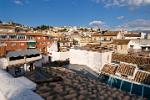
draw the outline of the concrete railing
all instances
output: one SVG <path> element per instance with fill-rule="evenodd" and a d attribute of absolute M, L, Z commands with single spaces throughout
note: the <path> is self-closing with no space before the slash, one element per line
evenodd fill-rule
<path fill-rule="evenodd" d="M 26 58 L 26 63 L 29 62 L 35 61 L 41 59 L 42 58 L 41 54 L 40 56 L 30 58 Z"/>

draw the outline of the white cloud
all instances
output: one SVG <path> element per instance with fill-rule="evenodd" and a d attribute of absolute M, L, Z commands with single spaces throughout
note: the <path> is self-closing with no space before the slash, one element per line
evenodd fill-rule
<path fill-rule="evenodd" d="M 28 0 L 14 0 L 14 3 L 18 5 L 23 5 L 29 3 Z"/>
<path fill-rule="evenodd" d="M 92 26 L 94 25 L 95 26 L 99 26 L 104 24 L 104 22 L 100 21 L 93 21 L 88 24 Z"/>
<path fill-rule="evenodd" d="M 22 0 L 15 0 L 14 3 L 18 5 L 23 5 L 23 4 Z"/>
<path fill-rule="evenodd" d="M 150 30 L 150 18 L 149 20 L 143 19 L 137 19 L 132 21 L 131 21 L 124 24 L 119 27 L 121 27 L 125 29 L 132 30 Z"/>
<path fill-rule="evenodd" d="M 101 2 L 105 4 L 105 7 L 116 6 L 131 6 L 129 7 L 136 6 L 149 5 L 150 5 L 150 0 L 95 0 L 95 2 L 100 3 Z"/>
<path fill-rule="evenodd" d="M 106 26 L 105 22 L 98 20 L 93 20 L 95 21 L 91 21 L 89 24 L 90 27 L 97 28 L 106 29 L 107 28 L 107 24 Z"/>
<path fill-rule="evenodd" d="M 120 20 L 124 19 L 124 16 L 118 16 L 117 19 Z"/>

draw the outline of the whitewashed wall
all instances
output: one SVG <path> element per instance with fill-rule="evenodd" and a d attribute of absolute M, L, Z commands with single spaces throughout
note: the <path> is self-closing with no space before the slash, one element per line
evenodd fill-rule
<path fill-rule="evenodd" d="M 51 57 L 52 57 L 52 61 L 64 61 L 68 59 L 69 57 L 69 52 L 68 51 L 66 52 L 57 52 L 53 51 Z"/>
<path fill-rule="evenodd" d="M 103 66 L 106 64 L 111 63 L 112 59 L 112 51 L 108 52 L 102 53 L 102 61 L 101 66 Z M 103 67 L 101 67 L 101 68 L 102 68 Z"/>
<path fill-rule="evenodd" d="M 5 96 L 1 93 L 1 90 L 0 92 L 0 100 L 7 100 Z"/>
<path fill-rule="evenodd" d="M 47 47 L 48 52 L 51 53 L 53 51 L 57 52 L 58 50 L 57 42 L 53 42 L 52 44 Z"/>
<path fill-rule="evenodd" d="M 0 58 L 0 68 L 5 69 L 6 69 L 6 68 L 8 65 L 8 60 L 5 58 Z"/>
<path fill-rule="evenodd" d="M 140 37 L 125 37 L 125 39 L 143 39 Z"/>
<path fill-rule="evenodd" d="M 98 52 L 89 51 L 77 49 L 70 49 L 70 58 L 69 56 L 70 60 L 70 63 L 73 64 L 85 65 L 89 67 L 95 71 L 98 72 L 100 71 L 104 64 L 109 63 L 111 63 L 111 59 L 112 53 L 111 51 L 109 52 L 100 53 Z"/>
<path fill-rule="evenodd" d="M 128 48 L 130 48 L 130 45 L 134 45 L 133 49 L 137 50 L 135 49 L 139 50 L 138 49 L 140 50 L 142 45 L 143 46 L 150 46 L 150 40 L 146 39 L 140 39 L 142 40 L 136 39 L 135 40 L 131 40 L 128 45 Z"/>

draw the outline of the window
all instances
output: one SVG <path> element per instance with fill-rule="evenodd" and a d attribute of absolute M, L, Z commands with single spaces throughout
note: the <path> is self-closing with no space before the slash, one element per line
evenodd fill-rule
<path fill-rule="evenodd" d="M 29 36 L 28 39 L 31 40 L 34 38 L 31 36 Z"/>
<path fill-rule="evenodd" d="M 16 39 L 16 35 L 9 35 L 9 38 L 12 39 Z"/>
<path fill-rule="evenodd" d="M 106 38 L 104 38 L 104 41 L 106 41 Z"/>
<path fill-rule="evenodd" d="M 18 39 L 25 39 L 25 35 L 18 35 Z"/>
<path fill-rule="evenodd" d="M 2 34 L 1 36 L 0 34 L 0 39 L 6 39 L 7 37 L 7 35 Z"/>
<path fill-rule="evenodd" d="M 112 41 L 112 38 L 110 38 L 110 41 Z"/>
<path fill-rule="evenodd" d="M 146 47 L 141 47 L 143 52 L 144 51 L 146 50 Z"/>
<path fill-rule="evenodd" d="M 130 45 L 130 48 L 133 48 L 134 46 L 135 45 Z"/>

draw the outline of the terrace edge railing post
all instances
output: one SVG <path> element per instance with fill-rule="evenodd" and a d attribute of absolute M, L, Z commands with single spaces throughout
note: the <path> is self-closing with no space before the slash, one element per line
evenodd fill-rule
<path fill-rule="evenodd" d="M 144 84 L 142 87 L 142 93 L 141 95 L 143 98 L 144 94 Z"/>
<path fill-rule="evenodd" d="M 110 79 L 112 80 L 110 82 L 112 83 L 110 85 L 112 86 L 113 81 L 113 77 L 109 76 L 112 77 Z"/>
<path fill-rule="evenodd" d="M 119 89 L 121 90 L 123 82 L 123 80 L 121 80 L 120 88 Z"/>
<path fill-rule="evenodd" d="M 131 83 L 130 94 L 132 94 L 133 83 Z"/>

